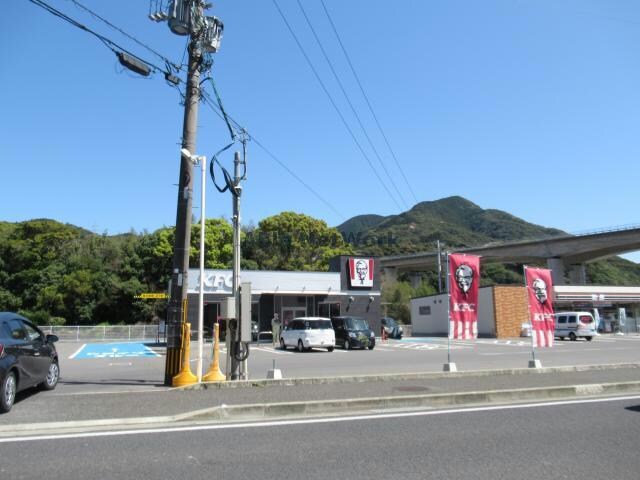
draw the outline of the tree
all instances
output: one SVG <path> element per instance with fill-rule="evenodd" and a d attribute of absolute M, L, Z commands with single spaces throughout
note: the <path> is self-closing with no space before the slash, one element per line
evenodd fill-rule
<path fill-rule="evenodd" d="M 327 271 L 329 267 L 329 259 L 337 255 L 353 253 L 351 246 L 345 243 L 344 239 L 336 228 L 330 228 L 324 221 L 293 212 L 285 212 L 269 217 L 259 222 L 258 227 L 247 234 L 244 248 L 245 256 L 256 261 L 260 269 L 279 270 Z"/>
<path fill-rule="evenodd" d="M 222 218 L 205 219 L 205 268 L 226 268 L 231 267 L 233 258 L 233 227 L 229 222 Z M 200 224 L 199 222 L 192 225 L 190 257 L 189 263 L 191 268 L 196 268 L 199 266 L 200 244 Z M 241 242 L 244 235 L 241 231 Z"/>

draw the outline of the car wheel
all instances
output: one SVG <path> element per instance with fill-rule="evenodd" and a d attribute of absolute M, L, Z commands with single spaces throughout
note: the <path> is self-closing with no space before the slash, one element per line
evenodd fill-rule
<path fill-rule="evenodd" d="M 304 352 L 304 347 L 303 343 L 301 339 L 299 339 L 298 343 L 298 347 L 297 347 L 299 352 Z"/>
<path fill-rule="evenodd" d="M 9 372 L 6 376 L 2 382 L 0 386 L 0 412 L 9 412 L 11 409 L 15 400 L 16 391 L 17 387 L 15 372 Z"/>
<path fill-rule="evenodd" d="M 333 352 L 334 348 L 335 347 L 327 347 L 327 351 L 329 352 Z"/>
<path fill-rule="evenodd" d="M 283 350 L 287 350 L 287 347 L 283 338 L 280 338 L 280 348 Z"/>
<path fill-rule="evenodd" d="M 350 343 L 348 339 L 347 338 L 344 342 L 344 348 L 345 350 L 349 350 L 351 347 Z"/>
<path fill-rule="evenodd" d="M 575 333 L 571 332 L 570 331 L 569 338 L 572 341 L 576 341 L 577 337 L 576 337 Z"/>
<path fill-rule="evenodd" d="M 51 390 L 55 389 L 59 379 L 59 367 L 57 361 L 52 361 L 52 363 L 50 364 L 48 372 L 44 382 L 41 385 L 42 389 L 47 390 Z"/>
<path fill-rule="evenodd" d="M 373 350 L 375 348 L 373 347 L 375 346 L 372 345 L 368 346 L 368 348 L 369 350 Z"/>
<path fill-rule="evenodd" d="M 586 337 L 585 337 L 587 341 L 592 341 L 592 338 L 594 337 L 588 336 Z"/>

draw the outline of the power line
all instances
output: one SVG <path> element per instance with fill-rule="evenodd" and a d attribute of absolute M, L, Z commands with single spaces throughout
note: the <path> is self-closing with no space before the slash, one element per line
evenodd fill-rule
<path fill-rule="evenodd" d="M 166 70 L 149 61 L 145 60 L 129 51 L 112 40 L 107 37 L 96 32 L 48 4 L 41 0 L 28 0 L 32 3 L 55 16 L 84 31 L 96 37 L 108 48 L 119 56 L 123 52 L 149 67 L 153 72 L 162 71 Z M 178 78 L 178 83 L 181 81 Z"/>
<path fill-rule="evenodd" d="M 312 33 L 340 88 L 348 104 L 371 148 L 374 152 L 384 172 L 389 179 L 396 193 L 408 210 L 409 206 L 404 198 L 386 167 L 377 149 L 373 143 L 362 121 L 348 95 L 327 53 L 300 0 L 297 0 L 298 5 Z"/>
<path fill-rule="evenodd" d="M 338 215 L 341 219 L 346 220 L 346 216 L 342 213 L 332 204 L 322 196 L 306 182 L 292 170 L 272 152 L 265 146 L 254 136 L 250 134 L 235 120 L 227 114 L 223 114 L 220 109 L 211 99 L 209 95 L 206 91 L 202 91 L 202 96 L 204 103 L 210 107 L 224 122 L 229 121 L 238 130 L 245 133 L 250 140 L 260 147 L 263 151 L 292 177 L 296 180 L 313 195 L 332 211 Z"/>
<path fill-rule="evenodd" d="M 353 74 L 371 113 L 386 144 L 404 180 L 416 203 L 418 203 L 418 200 L 394 152 L 382 127 L 365 91 L 348 54 L 324 1 L 325 0 L 320 0 L 324 10 L 348 63 Z"/>
<path fill-rule="evenodd" d="M 120 28 L 96 13 L 76 0 L 69 0 L 79 8 L 85 11 L 91 15 L 125 36 L 147 50 L 155 55 L 162 60 L 168 65 L 172 66 L 176 71 L 180 71 L 183 67 L 172 62 L 165 56 L 159 53 L 155 50 L 150 47 Z"/>
<path fill-rule="evenodd" d="M 259 141 L 254 137 L 249 135 L 243 127 L 219 107 L 215 105 L 205 90 L 202 95 L 203 100 L 220 118 L 226 122 L 229 127 L 229 129 L 233 139 L 235 134 L 229 125 L 232 122 L 238 131 L 245 134 L 270 156 L 275 161 L 310 192 L 330 209 L 344 220 L 347 218 L 294 172 L 274 154 L 270 151 Z M 96 32 L 48 4 L 41 0 L 28 0 L 32 3 L 42 8 L 57 17 L 86 32 L 95 36 L 109 48 L 117 54 L 117 50 L 124 52 L 131 56 L 148 65 L 157 71 L 163 71 L 163 69 L 141 58 L 122 47 L 110 39 Z M 174 63 L 161 56 L 166 62 L 175 67 Z M 85 8 L 75 0 L 70 0 L 82 8 Z M 183 83 L 181 79 L 178 79 L 179 83 Z M 108 22 L 100 17 L 102 21 Z M 216 96 L 219 98 L 216 90 Z M 120 31 L 117 27 L 113 27 Z"/>
<path fill-rule="evenodd" d="M 306 52 L 279 6 L 276 0 L 272 0 L 276 8 L 307 62 L 315 76 L 347 130 L 363 156 L 369 165 L 370 168 L 392 200 L 393 200 L 400 211 L 402 208 L 394 196 L 380 176 L 376 169 L 364 150 L 341 112 L 335 102 L 318 73 Z"/>

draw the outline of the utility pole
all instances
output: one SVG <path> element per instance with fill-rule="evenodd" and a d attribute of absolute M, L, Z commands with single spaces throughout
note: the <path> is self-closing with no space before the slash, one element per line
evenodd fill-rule
<path fill-rule="evenodd" d="M 231 355 L 230 362 L 228 356 L 228 361 L 227 365 L 231 365 L 231 369 L 227 369 L 227 380 L 246 379 L 246 368 L 247 370 L 246 358 L 239 360 L 238 358 L 241 342 L 241 314 L 246 316 L 247 312 L 241 312 L 240 283 L 241 243 L 240 245 L 241 230 L 240 207 L 240 197 L 242 192 L 240 170 L 240 156 L 239 152 L 235 152 L 234 159 L 234 177 L 233 181 L 234 191 L 232 191 L 233 211 L 233 259 L 232 290 L 234 298 L 236 315 L 235 324 L 236 328 L 233 331 L 232 346 L 229 350 Z"/>
<path fill-rule="evenodd" d="M 190 36 L 188 51 L 189 56 L 183 125 L 182 148 L 190 152 L 196 152 L 196 144 L 198 113 L 200 98 L 200 76 L 203 65 L 210 62 L 203 62 L 205 54 L 218 52 L 224 27 L 221 21 L 215 17 L 204 15 L 204 10 L 210 6 L 203 0 L 172 0 L 171 2 L 151 0 L 149 19 L 158 22 L 167 21 L 170 30 L 177 35 Z M 169 290 L 169 302 L 167 314 L 167 348 L 164 383 L 171 386 L 173 377 L 179 373 L 182 360 L 182 327 L 186 319 L 187 296 L 193 184 L 193 162 L 188 158 L 181 154 L 173 261 Z"/>
<path fill-rule="evenodd" d="M 185 320 L 188 278 L 193 184 L 193 163 L 181 154 L 174 248 L 168 312 L 167 331 L 167 347 L 164 384 L 171 385 L 172 379 L 180 370 L 182 350 L 181 325 Z M 183 136 L 182 147 L 191 152 L 196 152 L 196 144 L 198 111 L 200 96 L 200 75 L 201 53 L 197 39 L 192 38 L 188 48 L 189 57 L 183 128 Z"/>

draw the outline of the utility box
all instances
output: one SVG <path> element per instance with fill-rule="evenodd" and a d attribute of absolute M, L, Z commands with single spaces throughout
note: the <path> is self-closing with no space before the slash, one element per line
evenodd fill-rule
<path fill-rule="evenodd" d="M 220 306 L 220 314 L 221 318 L 226 319 L 231 319 L 236 318 L 235 303 L 235 297 L 226 297 L 222 299 Z"/>
<path fill-rule="evenodd" d="M 251 342 L 251 304 L 251 282 L 241 282 L 240 299 L 241 304 L 240 321 L 240 342 Z"/>

